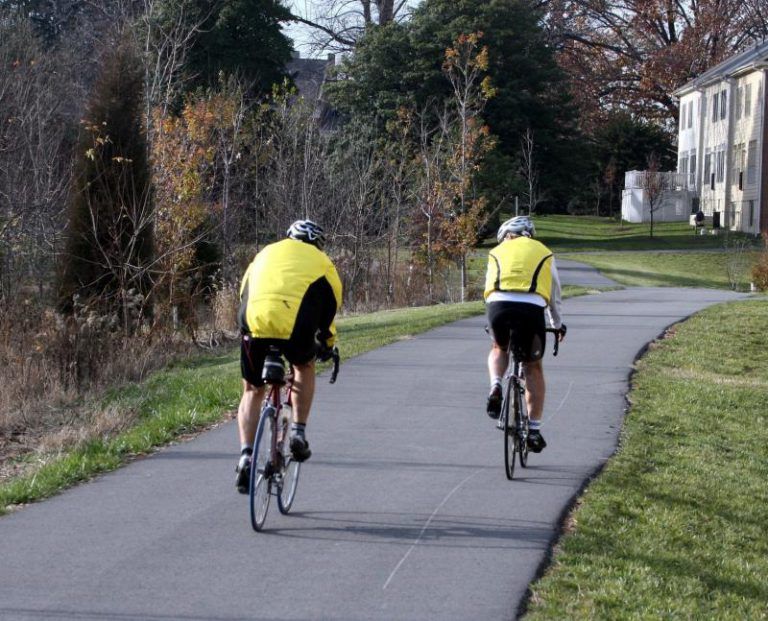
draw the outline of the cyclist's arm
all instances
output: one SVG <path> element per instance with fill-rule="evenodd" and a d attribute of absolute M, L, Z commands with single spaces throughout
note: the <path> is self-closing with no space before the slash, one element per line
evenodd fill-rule
<path fill-rule="evenodd" d="M 331 263 L 325 277 L 332 295 L 327 295 L 323 302 L 323 308 L 320 319 L 318 324 L 320 328 L 318 338 L 329 348 L 333 347 L 336 341 L 336 337 L 335 316 L 342 303 L 342 284 L 334 265 Z"/>
<path fill-rule="evenodd" d="M 562 326 L 562 293 L 561 286 L 554 256 L 552 257 L 551 266 L 552 283 L 548 311 L 550 322 L 553 328 L 558 329 Z"/>
<path fill-rule="evenodd" d="M 497 284 L 500 277 L 500 266 L 496 257 L 495 257 L 491 251 L 488 256 L 488 260 L 486 272 L 486 276 L 484 292 L 484 298 L 487 299 L 490 294 L 497 289 Z"/>

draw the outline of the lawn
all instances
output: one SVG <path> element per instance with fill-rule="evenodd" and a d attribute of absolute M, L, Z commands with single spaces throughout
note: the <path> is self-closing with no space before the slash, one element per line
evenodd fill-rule
<path fill-rule="evenodd" d="M 768 351 L 764 345 L 768 300 L 763 298 L 709 308 L 676 328 L 638 363 L 630 398 L 631 402 L 618 452 L 584 494 L 566 523 L 567 532 L 555 549 L 553 562 L 542 579 L 532 585 L 527 619 L 768 619 L 768 538 L 765 533 L 768 522 Z"/>
<path fill-rule="evenodd" d="M 538 215 L 534 217 L 537 238 L 556 252 L 620 251 L 625 250 L 678 250 L 723 249 L 726 244 L 732 244 L 734 240 L 744 239 L 757 245 L 759 240 L 755 237 L 721 231 L 721 235 L 695 235 L 692 227 L 686 222 L 672 222 L 656 223 L 654 227 L 654 237 L 649 236 L 649 224 L 634 224 L 619 222 L 611 218 L 590 216 Z"/>
<path fill-rule="evenodd" d="M 583 253 L 568 255 L 557 255 L 594 266 L 605 276 L 625 285 L 634 286 L 669 286 L 732 289 L 743 291 L 749 290 L 751 278 L 750 273 L 751 267 L 759 254 L 755 251 L 743 252 L 731 250 L 719 252 L 687 252 L 683 253 L 661 252 L 629 252 Z"/>

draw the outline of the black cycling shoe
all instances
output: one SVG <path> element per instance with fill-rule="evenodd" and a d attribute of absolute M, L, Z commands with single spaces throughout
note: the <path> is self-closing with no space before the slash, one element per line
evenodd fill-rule
<path fill-rule="evenodd" d="M 492 389 L 488 397 L 486 410 L 489 417 L 493 419 L 498 419 L 500 415 L 503 397 L 502 393 L 502 389 L 500 385 L 496 384 Z"/>
<path fill-rule="evenodd" d="M 535 453 L 540 453 L 547 445 L 544 439 L 541 434 L 539 430 L 530 430 L 527 437 L 527 446 L 529 450 Z"/>
<path fill-rule="evenodd" d="M 238 492 L 242 494 L 249 494 L 251 466 L 251 459 L 249 456 L 246 460 L 241 459 L 241 460 L 236 467 L 236 487 Z"/>
<path fill-rule="evenodd" d="M 305 462 L 312 454 L 307 441 L 303 436 L 294 435 L 290 441 L 290 447 L 294 460 L 298 462 Z"/>

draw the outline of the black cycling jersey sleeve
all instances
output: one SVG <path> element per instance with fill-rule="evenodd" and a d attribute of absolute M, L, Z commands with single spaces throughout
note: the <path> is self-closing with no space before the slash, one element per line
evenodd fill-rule
<path fill-rule="evenodd" d="M 336 299 L 332 288 L 327 279 L 323 276 L 311 284 L 305 295 L 304 301 L 309 304 L 316 314 L 318 331 L 320 339 L 324 341 L 331 337 L 330 327 L 335 317 L 336 311 Z"/>

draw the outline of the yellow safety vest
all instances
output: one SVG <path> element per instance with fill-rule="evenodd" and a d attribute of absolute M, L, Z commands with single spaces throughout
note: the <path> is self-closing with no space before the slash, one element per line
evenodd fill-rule
<path fill-rule="evenodd" d="M 336 269 L 327 255 L 313 245 L 289 238 L 267 246 L 258 253 L 247 269 L 240 288 L 241 306 L 241 323 L 246 325 L 251 336 L 258 338 L 287 339 L 291 336 L 302 300 L 312 284 L 324 278 L 333 290 L 337 312 L 342 302 L 342 285 Z M 332 335 L 327 342 L 332 347 L 336 335 L 335 322 L 328 327 Z"/>
<path fill-rule="evenodd" d="M 523 236 L 505 240 L 489 252 L 484 298 L 488 297 L 493 291 L 538 293 L 549 303 L 551 294 L 552 281 L 551 266 L 553 254 L 544 244 L 530 238 Z"/>

